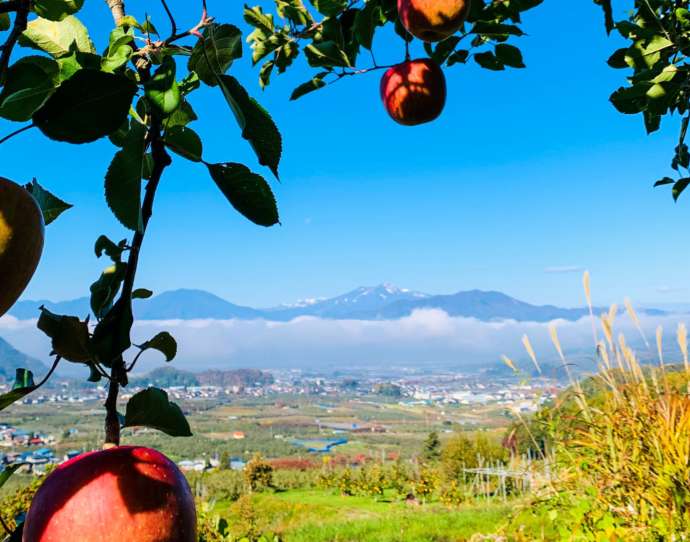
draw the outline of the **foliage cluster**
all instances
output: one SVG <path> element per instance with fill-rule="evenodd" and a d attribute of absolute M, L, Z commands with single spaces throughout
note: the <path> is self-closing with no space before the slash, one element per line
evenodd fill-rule
<path fill-rule="evenodd" d="M 559 540 L 595 541 L 600 540 L 682 540 L 690 536 L 690 399 L 688 385 L 690 378 L 686 328 L 681 324 L 676 338 L 683 357 L 683 365 L 675 366 L 664 363 L 661 328 L 657 332 L 658 366 L 643 367 L 622 334 L 615 338 L 614 325 L 617 309 L 613 307 L 601 316 L 602 339 L 597 341 L 596 349 L 600 370 L 593 378 L 582 383 L 575 381 L 556 403 L 543 409 L 526 429 L 530 436 L 538 426 L 548 436 L 549 446 L 542 453 L 545 462 L 553 467 L 554 475 L 545 484 L 533 509 L 545 514 L 556 527 Z M 557 350 L 563 353 L 554 328 L 551 335 Z M 633 322 L 640 322 L 629 304 L 628 313 Z"/>

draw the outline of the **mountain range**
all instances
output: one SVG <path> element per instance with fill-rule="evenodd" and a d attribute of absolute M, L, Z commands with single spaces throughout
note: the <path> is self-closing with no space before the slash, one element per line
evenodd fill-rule
<path fill-rule="evenodd" d="M 470 290 L 447 295 L 433 295 L 399 288 L 389 284 L 383 284 L 373 287 L 361 287 L 342 295 L 327 299 L 316 299 L 264 309 L 236 305 L 204 290 L 183 289 L 165 292 L 146 300 L 136 300 L 134 306 L 135 318 L 142 320 L 182 320 L 205 319 L 226 320 L 230 319 L 251 320 L 289 321 L 301 317 L 316 317 L 326 319 L 393 320 L 408 316 L 418 309 L 441 309 L 451 316 L 474 318 L 483 321 L 508 320 L 542 322 L 560 319 L 575 321 L 589 314 L 587 308 L 563 308 L 551 305 L 535 305 L 519 300 L 497 291 Z M 18 302 L 8 313 L 19 319 L 36 318 L 41 305 L 56 313 L 84 316 L 90 313 L 88 297 L 56 303 L 44 300 Z M 646 308 L 642 312 L 656 315 L 665 314 L 661 310 Z"/>
<path fill-rule="evenodd" d="M 15 376 L 15 372 L 17 368 L 23 368 L 31 370 L 37 376 L 45 373 L 47 368 L 43 363 L 36 359 L 26 355 L 18 351 L 2 338 L 0 338 L 0 380 L 13 381 Z"/>

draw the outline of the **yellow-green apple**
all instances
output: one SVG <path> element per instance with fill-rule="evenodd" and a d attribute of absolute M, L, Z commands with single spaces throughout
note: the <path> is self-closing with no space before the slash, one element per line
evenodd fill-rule
<path fill-rule="evenodd" d="M 32 195 L 21 186 L 7 179 L 0 177 L 0 316 L 6 313 L 23 292 L 34 274 L 42 252 L 44 240 L 44 226 L 42 213 Z"/>

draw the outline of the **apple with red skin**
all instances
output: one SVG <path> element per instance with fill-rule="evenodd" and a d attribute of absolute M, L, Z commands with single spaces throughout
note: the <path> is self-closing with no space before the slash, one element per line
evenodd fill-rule
<path fill-rule="evenodd" d="M 429 122 L 437 118 L 443 110 L 446 99 L 446 83 L 443 71 L 437 63 L 430 59 L 418 59 L 406 61 L 388 69 L 382 77 L 380 88 L 381 98 L 387 111 L 393 120 L 403 125 L 411 126 Z"/>
<path fill-rule="evenodd" d="M 398 0 L 397 4 L 400 21 L 410 34 L 426 42 L 437 42 L 447 38 L 459 30 L 467 17 L 470 7 L 471 0 Z"/>
<path fill-rule="evenodd" d="M 197 542 L 196 517 L 194 499 L 185 478 L 175 464 L 158 451 L 143 447 L 121 446 L 80 455 L 60 465 L 46 479 L 34 497 L 24 525 L 23 542 Z"/>

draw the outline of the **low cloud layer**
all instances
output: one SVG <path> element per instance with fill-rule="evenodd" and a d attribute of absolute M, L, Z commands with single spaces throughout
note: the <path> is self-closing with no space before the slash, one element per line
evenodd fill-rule
<path fill-rule="evenodd" d="M 168 330 L 178 339 L 179 357 L 173 362 L 177 368 L 192 370 L 246 367 L 269 368 L 316 368 L 391 367 L 412 366 L 469 368 L 499 366 L 501 353 L 508 355 L 524 364 L 525 355 L 521 345 L 522 334 L 529 336 L 542 362 L 554 361 L 555 354 L 546 324 L 508 321 L 496 322 L 482 322 L 474 319 L 452 317 L 440 310 L 417 310 L 411 316 L 393 321 L 328 320 L 310 317 L 301 317 L 289 322 L 226 320 L 204 320 L 140 321 L 134 327 L 134 342 L 142 342 L 162 330 Z M 50 348 L 49 341 L 35 328 L 35 321 L 20 320 L 6 316 L 0 319 L 0 335 L 21 351 L 45 361 Z M 575 322 L 555 321 L 565 350 L 579 355 L 593 345 L 591 322 L 586 318 Z M 686 314 L 659 317 L 642 317 L 642 325 L 651 341 L 658 325 L 664 325 L 667 337 L 672 337 L 679 322 L 687 321 Z M 639 335 L 626 315 L 620 315 L 617 321 L 617 332 L 627 333 L 628 343 L 642 345 Z M 152 352 L 142 357 L 141 371 L 162 365 L 159 354 Z"/>

